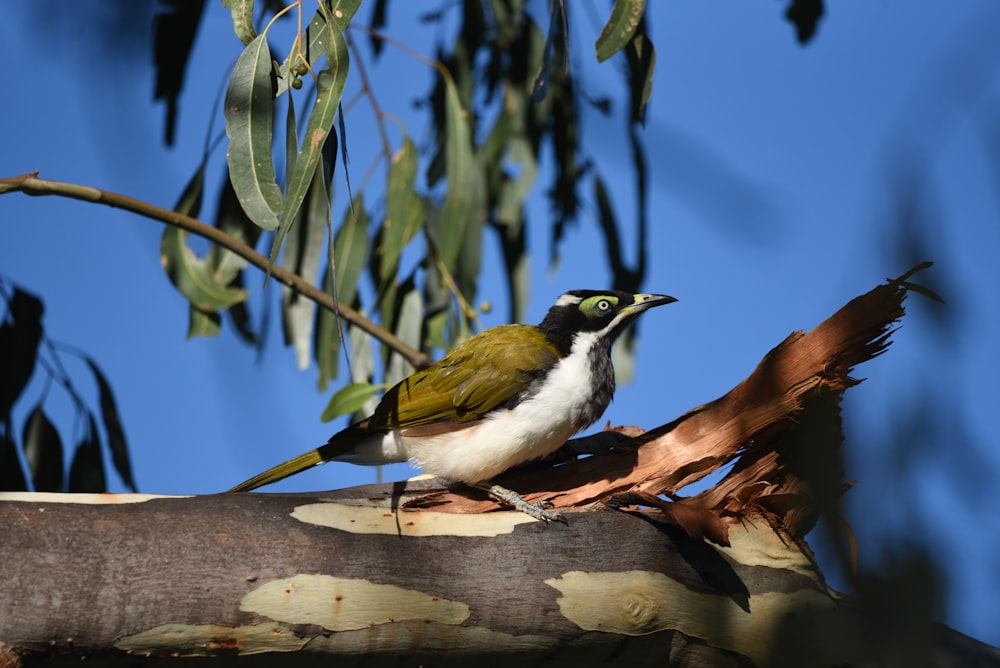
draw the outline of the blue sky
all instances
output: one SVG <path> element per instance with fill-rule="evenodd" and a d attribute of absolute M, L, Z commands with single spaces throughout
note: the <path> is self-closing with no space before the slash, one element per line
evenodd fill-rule
<path fill-rule="evenodd" d="M 888 545 L 924 544 L 943 570 L 948 590 L 944 621 L 972 636 L 1000 646 L 1000 486 L 1000 443 L 993 424 L 998 407 L 1000 308 L 994 264 L 1000 245 L 997 190 L 1000 149 L 1000 92 L 991 68 L 1000 56 L 1000 6 L 988 1 L 832 3 L 813 43 L 802 49 L 782 16 L 784 2 L 650 3 L 650 30 L 659 58 L 645 133 L 651 169 L 650 269 L 644 289 L 678 296 L 678 303 L 643 316 L 636 378 L 620 389 L 606 417 L 614 423 L 653 427 L 727 391 L 753 369 L 760 357 L 795 329 L 810 329 L 850 299 L 926 258 L 937 265 L 920 277 L 945 296 L 945 308 L 915 297 L 888 353 L 855 371 L 867 381 L 848 392 L 844 405 L 848 478 L 859 481 L 845 498 L 845 510 L 859 541 L 863 564 L 875 564 Z M 329 396 L 316 393 L 314 370 L 297 371 L 292 350 L 281 347 L 276 310 L 268 349 L 260 360 L 226 331 L 219 339 L 186 340 L 187 307 L 158 266 L 160 225 L 119 211 L 73 201 L 13 194 L 0 198 L 0 273 L 45 299 L 47 334 L 94 355 L 116 389 L 141 491 L 166 494 L 213 493 L 321 442 L 340 426 L 317 419 Z M 153 103 L 148 35 L 134 35 L 113 64 L 99 58 L 104 31 L 83 29 L 44 3 L 19 3 L 0 24 L 0 50 L 4 57 L 0 176 L 38 169 L 43 177 L 93 185 L 170 207 L 197 165 L 215 94 L 240 46 L 220 2 L 209 2 L 181 102 L 176 147 L 162 145 L 163 106 Z M 602 286 L 609 278 L 591 210 L 568 232 L 557 268 L 549 267 L 548 206 L 540 194 L 533 204 L 531 321 L 537 321 L 564 289 Z M 419 142 L 423 121 L 409 101 L 426 93 L 431 77 L 425 66 L 390 48 L 371 76 L 383 106 L 396 112 Z M 584 118 L 586 147 L 611 185 L 620 220 L 633 219 L 624 122 L 591 113 Z M 590 49 L 597 31 L 583 11 L 574 16 L 573 65 L 592 96 L 622 97 L 617 62 L 595 64 Z M 274 490 L 319 489 L 371 482 L 374 470 L 329 464 L 278 485 Z M 362 181 L 375 136 L 362 103 L 348 113 L 353 184 Z M 491 243 L 478 299 L 504 304 L 502 268 Z M 415 19 L 392 14 L 389 32 L 426 53 L 436 35 L 414 32 Z M 55 416 L 69 409 L 66 397 L 53 389 L 45 406 Z M 82 391 L 92 392 L 83 364 L 66 359 Z M 57 422 L 66 443 L 80 434 L 69 418 Z M 502 323 L 506 308 L 483 318 L 484 327 Z M 387 480 L 411 474 L 403 465 L 383 471 Z M 18 425 L 34 403 L 25 400 L 15 416 Z M 223 158 L 219 151 L 209 171 L 217 178 Z M 90 19 L 115 24 L 110 12 Z"/>

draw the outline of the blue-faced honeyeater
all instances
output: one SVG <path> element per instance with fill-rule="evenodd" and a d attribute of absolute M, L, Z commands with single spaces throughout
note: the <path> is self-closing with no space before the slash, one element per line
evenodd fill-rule
<path fill-rule="evenodd" d="M 644 310 L 676 301 L 673 297 L 654 294 L 631 294 L 619 291 L 575 290 L 562 295 L 538 326 L 519 324 L 500 325 L 470 337 L 430 367 L 418 371 L 386 391 L 372 415 L 338 432 L 325 444 L 251 478 L 229 491 L 246 491 L 268 484 L 324 462 L 341 461 L 369 465 L 408 461 L 426 472 L 483 489 L 495 498 L 542 520 L 562 519 L 558 512 L 524 501 L 516 493 L 492 483 L 492 479 L 513 466 L 551 454 L 578 431 L 596 422 L 608 407 L 616 386 L 610 353 L 613 342 Z"/>

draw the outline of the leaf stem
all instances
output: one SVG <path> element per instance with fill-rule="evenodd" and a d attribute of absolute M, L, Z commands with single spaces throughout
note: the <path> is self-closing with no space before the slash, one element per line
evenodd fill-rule
<path fill-rule="evenodd" d="M 268 259 L 242 241 L 198 220 L 128 196 L 83 185 L 38 178 L 36 171 L 13 177 L 0 178 L 0 196 L 9 192 L 20 192 L 32 196 L 42 196 L 53 195 L 102 204 L 121 209 L 174 226 L 206 239 L 236 254 L 262 271 L 267 271 Z M 401 355 L 415 368 L 423 368 L 431 364 L 430 357 L 410 346 L 392 333 L 376 324 L 346 304 L 334 305 L 333 298 L 298 275 L 278 265 L 273 265 L 271 275 L 279 282 L 291 288 L 331 312 L 338 312 L 346 320 Z"/>

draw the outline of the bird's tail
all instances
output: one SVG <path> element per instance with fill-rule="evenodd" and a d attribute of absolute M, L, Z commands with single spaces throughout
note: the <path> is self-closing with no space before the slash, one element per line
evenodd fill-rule
<path fill-rule="evenodd" d="M 273 467 L 243 482 L 229 490 L 228 493 L 249 491 L 278 481 L 305 470 L 336 458 L 350 452 L 362 437 L 363 433 L 353 425 L 336 435 L 327 443 Z"/>

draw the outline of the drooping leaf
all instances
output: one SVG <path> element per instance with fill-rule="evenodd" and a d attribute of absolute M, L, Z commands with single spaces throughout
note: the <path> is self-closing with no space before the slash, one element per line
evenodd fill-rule
<path fill-rule="evenodd" d="M 413 238 L 419 228 L 419 223 L 415 226 L 411 224 L 412 210 L 417 206 L 415 188 L 417 165 L 417 149 L 411 139 L 407 135 L 404 139 L 402 147 L 392 156 L 392 163 L 388 171 L 386 190 L 386 212 L 378 249 L 379 259 L 379 281 L 380 290 L 389 280 L 395 280 L 399 260 L 404 248 Z"/>
<path fill-rule="evenodd" d="M 132 491 L 136 493 L 137 489 L 133 476 L 126 438 L 118 410 L 116 401 L 110 384 L 93 359 L 85 356 L 85 361 L 93 373 L 98 386 L 99 401 L 102 420 L 112 458 L 112 462 L 123 483 Z M 97 435 L 93 417 L 91 414 L 90 440 L 97 442 Z"/>
<path fill-rule="evenodd" d="M 357 290 L 360 277 L 365 265 L 369 250 L 369 242 L 368 233 L 369 217 L 364 205 L 362 194 L 358 193 L 352 206 L 347 209 L 336 236 L 335 243 L 336 286 L 338 300 L 343 303 L 353 303 Z"/>
<path fill-rule="evenodd" d="M 456 88 L 448 77 L 444 77 L 446 102 L 446 165 L 447 187 L 441 211 L 440 235 L 436 241 L 442 262 L 452 272 L 464 239 L 467 222 L 474 218 L 482 220 L 484 216 L 484 187 L 482 170 L 475 157 L 469 125 Z"/>
<path fill-rule="evenodd" d="M 407 289 L 401 300 L 395 331 L 396 336 L 412 347 L 417 349 L 421 347 L 421 335 L 424 312 L 423 301 L 420 291 L 411 279 L 407 284 Z M 392 352 L 385 373 L 386 386 L 391 386 L 413 373 L 414 368 L 404 357 L 396 352 Z"/>
<path fill-rule="evenodd" d="M 24 476 L 20 460 L 17 454 L 17 447 L 14 441 L 5 433 L 0 433 L 0 491 L 28 491 L 27 482 Z"/>
<path fill-rule="evenodd" d="M 284 207 L 284 198 L 276 182 L 272 154 L 273 101 L 275 86 L 271 55 L 265 33 L 253 39 L 238 59 L 227 89 L 224 111 L 227 135 L 230 143 L 227 158 L 231 181 L 240 203 L 251 220 L 262 228 L 271 230 L 278 226 L 278 216 Z"/>
<path fill-rule="evenodd" d="M 173 209 L 176 212 L 194 218 L 199 216 L 203 200 L 205 179 L 206 161 L 203 160 L 193 176 L 185 186 Z"/>
<path fill-rule="evenodd" d="M 336 235 L 334 245 L 334 257 L 336 297 L 339 303 L 354 304 L 360 276 L 365 266 L 369 250 L 368 230 L 369 218 L 363 202 L 362 194 L 358 193 L 352 205 L 347 208 Z M 320 391 L 325 391 L 328 382 L 338 374 L 340 342 L 335 314 L 324 308 L 318 314 L 316 326 L 315 351 L 318 372 L 318 383 Z M 334 284 L 329 265 L 324 273 L 324 290 L 329 294 L 333 294 Z"/>
<path fill-rule="evenodd" d="M 160 12 L 156 16 L 154 22 L 154 66 L 156 73 L 154 100 L 166 99 L 167 113 L 164 132 L 164 143 L 170 147 L 173 143 L 177 112 L 177 100 L 182 90 L 185 71 L 203 11 L 204 1 L 174 0 L 170 2 L 159 3 Z"/>
<path fill-rule="evenodd" d="M 340 343 L 336 315 L 325 308 L 320 310 L 317 316 L 315 325 L 313 346 L 317 370 L 317 385 L 320 392 L 325 392 L 329 382 L 337 376 L 339 367 L 339 357 Z M 333 282 L 329 265 L 325 269 L 322 283 L 324 291 L 328 294 L 333 294 Z"/>
<path fill-rule="evenodd" d="M 0 423 L 6 422 L 9 430 L 10 415 L 14 405 L 27 385 L 33 372 L 43 331 L 41 320 L 44 310 L 43 302 L 33 295 L 15 286 L 11 297 L 6 306 L 7 313 L 0 328 Z"/>
<path fill-rule="evenodd" d="M 643 21 L 625 51 L 629 77 L 631 120 L 644 125 L 646 108 L 652 92 L 656 57 L 654 46 L 647 33 Z"/>
<path fill-rule="evenodd" d="M 314 172 L 312 184 L 306 198 L 305 208 L 301 209 L 293 232 L 287 239 L 284 250 L 284 266 L 313 283 L 317 281 L 320 261 L 323 252 L 323 240 L 330 217 L 330 202 L 323 168 L 321 164 Z M 316 304 L 286 286 L 282 286 L 282 307 L 285 342 L 294 346 L 299 369 L 305 369 L 309 365 L 313 332 L 313 326 Z"/>
<path fill-rule="evenodd" d="M 34 491 L 43 492 L 62 492 L 64 488 L 64 473 L 63 450 L 61 439 L 54 425 L 45 414 L 40 402 L 30 414 L 23 428 L 22 443 Z"/>
<path fill-rule="evenodd" d="M 818 24 L 824 13 L 824 0 L 793 0 L 786 11 L 785 18 L 795 26 L 798 43 L 803 45 L 809 42 L 814 37 Z"/>
<path fill-rule="evenodd" d="M 269 261 L 273 263 L 287 234 L 291 228 L 322 157 L 324 146 L 333 130 L 333 124 L 341 99 L 348 72 L 349 59 L 346 41 L 340 29 L 334 24 L 326 24 L 326 30 L 317 32 L 318 46 L 324 49 L 326 56 L 326 68 L 317 73 L 316 98 L 310 110 L 303 142 L 287 185 L 285 205 L 281 215 L 281 221 L 272 246 Z"/>
<path fill-rule="evenodd" d="M 257 34 L 253 26 L 253 20 L 254 0 L 222 0 L 223 7 L 229 8 L 233 24 L 234 32 L 244 45 L 247 45 L 254 40 Z"/>
<path fill-rule="evenodd" d="M 550 5 L 550 22 L 542 57 L 541 63 L 538 67 L 532 86 L 532 99 L 537 102 L 543 100 L 546 96 L 549 84 L 553 61 L 557 50 L 564 66 L 568 65 L 568 30 L 564 0 L 554 0 Z"/>
<path fill-rule="evenodd" d="M 225 178 L 221 185 L 216 205 L 215 226 L 229 235 L 239 239 L 254 248 L 263 230 L 251 222 L 240 205 L 229 178 Z M 213 245 L 208 255 L 208 261 L 218 282 L 233 288 L 244 288 L 244 270 L 248 261 L 219 245 Z M 259 348 L 264 337 L 253 330 L 247 301 L 235 304 L 225 311 L 238 335 L 247 343 Z M 192 308 L 192 319 L 197 311 Z"/>
<path fill-rule="evenodd" d="M 187 233 L 179 228 L 166 226 L 161 242 L 161 263 L 173 284 L 198 310 L 209 313 L 223 310 L 248 298 L 247 290 L 239 288 L 232 288 L 218 282 L 205 261 L 199 258 L 186 244 Z"/>
<path fill-rule="evenodd" d="M 68 481 L 68 492 L 73 493 L 102 493 L 107 491 L 106 478 L 101 453 L 99 436 L 93 414 L 88 414 L 89 422 L 87 433 L 84 438 L 77 446 L 71 463 Z M 134 493 L 134 486 L 130 486 Z"/>
<path fill-rule="evenodd" d="M 321 416 L 322 421 L 327 422 L 339 416 L 351 414 L 360 410 L 368 401 L 376 396 L 385 386 L 362 383 L 353 383 L 343 387 L 335 393 L 325 408 Z"/>
<path fill-rule="evenodd" d="M 645 5 L 645 0 L 614 0 L 611 16 L 596 41 L 595 45 L 598 62 L 603 62 L 622 49 L 632 38 L 643 16 Z"/>

